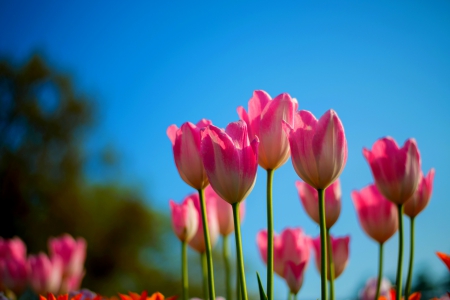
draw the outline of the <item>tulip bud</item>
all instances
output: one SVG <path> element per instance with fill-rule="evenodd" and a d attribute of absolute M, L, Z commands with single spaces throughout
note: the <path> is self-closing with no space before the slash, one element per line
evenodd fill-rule
<path fill-rule="evenodd" d="M 176 204 L 173 200 L 169 201 L 171 210 L 172 222 L 173 229 L 178 238 L 183 242 L 188 242 L 192 239 L 196 232 L 198 227 L 199 217 L 196 209 L 191 198 L 187 197 L 180 205 Z"/>
<path fill-rule="evenodd" d="M 428 204 L 430 200 L 432 192 L 435 170 L 431 169 L 425 178 L 421 172 L 419 178 L 420 176 L 418 187 L 416 191 L 410 199 L 405 203 L 404 210 L 405 214 L 412 218 L 418 215 Z"/>
<path fill-rule="evenodd" d="M 43 253 L 36 255 L 30 255 L 28 262 L 30 269 L 30 274 L 29 276 L 30 284 L 34 292 L 38 294 L 45 295 L 48 293 L 57 294 L 59 291 L 63 274 L 63 268 L 62 261 L 60 257 L 56 256 L 51 260 Z"/>
<path fill-rule="evenodd" d="M 350 236 L 335 238 L 330 235 L 331 245 L 333 258 L 335 279 L 337 279 L 342 273 L 346 267 L 349 257 L 349 248 Z M 321 247 L 320 236 L 312 240 L 313 249 L 315 253 L 316 266 L 319 272 L 321 272 Z M 327 279 L 330 280 L 330 274 L 328 269 Z"/>

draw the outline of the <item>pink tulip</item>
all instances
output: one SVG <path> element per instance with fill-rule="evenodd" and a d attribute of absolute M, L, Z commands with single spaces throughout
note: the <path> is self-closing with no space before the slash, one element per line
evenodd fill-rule
<path fill-rule="evenodd" d="M 56 238 L 49 238 L 48 244 L 51 260 L 55 259 L 57 257 L 61 258 L 63 266 L 63 277 L 69 277 L 81 274 L 84 272 L 84 263 L 86 255 L 86 241 L 82 238 L 77 238 L 76 240 L 68 234 L 65 234 L 60 237 Z"/>
<path fill-rule="evenodd" d="M 57 256 L 51 260 L 43 253 L 36 255 L 30 255 L 28 261 L 29 266 L 30 270 L 29 279 L 31 287 L 36 294 L 46 295 L 47 293 L 51 293 L 55 294 L 59 292 L 60 287 L 61 283 L 63 269 L 62 260 Z"/>
<path fill-rule="evenodd" d="M 175 163 L 181 178 L 189 185 L 197 190 L 205 188 L 208 184 L 208 180 L 203 165 L 200 151 L 201 143 L 201 129 L 213 123 L 210 120 L 202 119 L 195 125 L 189 122 L 184 123 L 179 129 L 176 125 L 169 126 L 167 130 L 167 134 L 172 143 Z"/>
<path fill-rule="evenodd" d="M 190 200 L 194 205 L 198 218 L 198 225 L 195 234 L 191 240 L 189 241 L 189 245 L 195 250 L 200 253 L 204 253 L 206 250 L 206 246 L 204 238 L 203 225 L 201 214 L 201 208 L 198 193 L 194 193 L 187 196 L 184 201 L 185 202 Z M 213 247 L 217 241 L 219 233 L 219 227 L 217 217 L 217 208 L 214 199 L 210 198 L 205 195 L 206 212 L 207 212 L 208 225 L 211 247 Z"/>
<path fill-rule="evenodd" d="M 298 228 L 287 228 L 280 235 L 274 234 L 274 270 L 279 276 L 284 277 L 285 275 L 286 263 L 290 261 L 297 265 L 303 262 L 308 262 L 310 255 L 310 238 L 303 233 L 302 229 Z M 259 251 L 264 263 L 267 263 L 267 230 L 261 230 L 257 235 L 257 244 Z"/>
<path fill-rule="evenodd" d="M 19 238 L 15 237 L 11 239 L 4 240 L 4 239 L 0 237 L 0 259 L 7 259 L 26 260 L 26 246 L 23 241 Z"/>
<path fill-rule="evenodd" d="M 66 277 L 62 278 L 61 287 L 59 293 L 61 294 L 70 293 L 68 292 L 78 291 L 80 288 L 82 280 L 85 274 L 85 272 L 84 272 L 80 274 L 76 274 L 69 277 Z"/>
<path fill-rule="evenodd" d="M 0 289 L 6 288 L 11 290 L 17 295 L 19 295 L 25 290 L 28 280 L 29 269 L 26 260 L 20 259 L 10 258 L 12 259 L 0 259 Z"/>
<path fill-rule="evenodd" d="M 170 204 L 172 220 L 172 226 L 175 233 L 179 239 L 183 242 L 187 242 L 191 240 L 195 234 L 197 230 L 199 221 L 199 216 L 197 211 L 191 198 L 188 197 L 180 204 L 175 203 L 174 201 L 170 200 L 169 204 Z"/>
<path fill-rule="evenodd" d="M 342 123 L 334 110 L 328 110 L 318 121 L 310 111 L 303 111 L 296 112 L 293 126 L 285 122 L 284 127 L 289 134 L 289 139 L 292 161 L 295 170 L 299 177 L 314 188 L 319 189 L 324 189 L 333 183 L 340 175 L 347 161 L 347 143 Z"/>
<path fill-rule="evenodd" d="M 335 238 L 331 235 L 330 238 L 332 247 L 332 251 L 334 267 L 334 271 L 335 279 L 339 277 L 345 269 L 348 262 L 349 256 L 349 248 L 350 236 Z M 320 236 L 319 236 L 311 241 L 312 243 L 315 254 L 315 258 L 316 266 L 320 274 L 321 266 L 321 247 Z M 327 278 L 329 281 L 330 277 L 329 270 L 328 271 Z"/>
<path fill-rule="evenodd" d="M 366 283 L 365 287 L 360 291 L 358 299 L 362 300 L 371 300 L 375 299 L 378 280 L 377 278 L 370 278 Z M 391 299 L 391 295 L 390 292 L 391 288 L 391 284 L 389 280 L 384 278 L 381 281 L 380 290 L 380 294 L 379 292 L 380 297 L 383 297 L 387 300 L 393 300 L 395 299 Z"/>
<path fill-rule="evenodd" d="M 264 90 L 254 91 L 252 98 L 248 101 L 248 114 L 242 106 L 238 107 L 237 111 L 240 119 L 246 122 L 248 128 L 250 140 L 253 140 L 256 136 L 260 139 L 259 150 L 259 165 L 266 170 L 275 170 L 284 164 L 288 159 L 290 155 L 289 143 L 286 132 L 284 132 L 282 122 L 284 121 L 293 126 L 294 122 L 294 114 L 298 107 L 297 99 L 291 98 L 289 94 L 283 93 L 272 99 Z"/>
<path fill-rule="evenodd" d="M 405 203 L 404 210 L 405 214 L 412 218 L 416 216 L 427 206 L 432 194 L 433 183 L 435 171 L 434 169 L 431 169 L 425 178 L 420 171 L 420 177 L 418 187 L 416 191 L 410 199 Z"/>
<path fill-rule="evenodd" d="M 304 261 L 298 264 L 295 263 L 291 261 L 287 261 L 284 273 L 284 278 L 288 286 L 289 286 L 290 292 L 296 295 L 299 291 L 303 283 L 304 277 L 304 271 L 306 270 L 307 262 L 308 261 Z"/>
<path fill-rule="evenodd" d="M 393 236 L 398 229 L 398 214 L 396 206 L 382 195 L 374 184 L 372 184 L 359 191 L 353 191 L 351 195 L 357 212 L 360 223 L 365 232 L 373 239 L 379 243 L 383 243 Z"/>
<path fill-rule="evenodd" d="M 213 190 L 211 186 L 207 186 L 205 190 L 205 197 L 213 199 L 216 203 L 217 211 L 217 218 L 219 227 L 219 231 L 222 236 L 226 236 L 234 231 L 234 224 L 232 207 L 229 203 L 224 200 Z M 245 213 L 245 200 L 240 205 L 240 221 L 242 221 L 244 217 Z"/>
<path fill-rule="evenodd" d="M 402 148 L 399 148 L 395 140 L 390 137 L 386 137 L 376 141 L 373 146 L 371 151 L 364 148 L 363 153 L 370 166 L 376 184 L 380 192 L 389 200 L 398 205 L 406 203 L 413 195 L 417 188 L 419 182 L 421 166 L 420 156 L 415 139 L 408 139 Z"/>
<path fill-rule="evenodd" d="M 331 228 L 337 220 L 340 214 L 341 208 L 341 193 L 340 182 L 337 178 L 325 191 L 325 208 L 326 224 L 326 228 Z M 305 210 L 312 220 L 318 224 L 320 224 L 319 213 L 318 194 L 317 190 L 306 183 L 301 181 L 296 181 L 296 185 L 299 195 L 302 204 Z"/>
<path fill-rule="evenodd" d="M 257 136 L 250 144 L 245 122 L 241 121 L 237 121 L 229 124 L 224 131 L 210 124 L 203 132 L 201 148 L 203 163 L 210 183 L 212 187 L 221 198 L 231 204 L 240 202 L 246 198 L 253 188 L 256 178 L 258 154 L 258 144 L 259 142 Z"/>

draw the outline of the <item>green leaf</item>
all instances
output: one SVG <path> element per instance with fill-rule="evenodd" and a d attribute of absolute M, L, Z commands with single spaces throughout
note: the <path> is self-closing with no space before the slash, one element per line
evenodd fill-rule
<path fill-rule="evenodd" d="M 260 298 L 260 300 L 267 300 L 267 297 L 265 293 L 264 288 L 263 286 L 258 272 L 256 272 L 259 288 Z"/>

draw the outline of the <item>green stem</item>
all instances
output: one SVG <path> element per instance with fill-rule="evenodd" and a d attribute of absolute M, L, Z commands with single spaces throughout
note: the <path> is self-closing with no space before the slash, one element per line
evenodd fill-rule
<path fill-rule="evenodd" d="M 202 213 L 203 229 L 204 237 L 206 248 L 207 265 L 208 271 L 208 276 L 209 298 L 211 299 L 215 299 L 214 280 L 213 266 L 211 246 L 210 242 L 208 224 L 207 219 L 207 215 L 205 199 L 204 194 L 204 189 L 199 189 L 198 191 L 200 200 Z"/>
<path fill-rule="evenodd" d="M 272 195 L 272 191 L 273 175 L 274 171 L 268 168 L 267 173 L 267 224 L 268 228 L 267 247 L 267 294 L 268 300 L 273 300 L 274 295 L 273 288 L 273 271 L 274 255 L 273 250 L 274 252 L 273 245 L 273 218 Z"/>
<path fill-rule="evenodd" d="M 326 231 L 325 214 L 324 193 L 325 189 L 317 189 L 318 193 L 319 203 L 320 230 L 321 250 L 321 300 L 327 300 L 327 250 Z"/>
<path fill-rule="evenodd" d="M 208 279 L 207 262 L 206 253 L 201 253 L 201 257 L 202 275 L 202 279 L 203 279 L 202 283 L 203 297 L 204 299 L 208 299 Z"/>
<path fill-rule="evenodd" d="M 288 300 L 293 300 L 293 293 L 289 291 L 288 296 Z"/>
<path fill-rule="evenodd" d="M 227 295 L 226 299 L 232 300 L 231 277 L 231 273 L 230 258 L 228 242 L 228 234 L 227 236 L 223 236 L 223 255 L 226 277 L 225 275 L 226 297 Z"/>
<path fill-rule="evenodd" d="M 186 242 L 182 242 L 182 298 L 183 300 L 187 300 L 189 299 L 188 292 L 188 270 L 187 251 L 187 244 Z"/>
<path fill-rule="evenodd" d="M 246 285 L 244 265 L 241 240 L 240 226 L 239 211 L 239 207 L 240 203 L 238 202 L 233 204 L 232 203 L 235 232 L 236 248 L 236 249 L 238 264 L 238 274 L 240 278 L 240 281 L 243 300 L 248 300 Z"/>
<path fill-rule="evenodd" d="M 329 231 L 331 229 L 327 228 L 326 232 L 327 238 L 327 250 L 329 277 L 330 298 L 330 300 L 335 300 L 334 285 L 335 273 L 335 269 L 334 265 L 333 256 L 332 246 L 331 239 Z"/>
<path fill-rule="evenodd" d="M 378 300 L 380 294 L 380 290 L 382 278 L 383 260 L 383 243 L 380 243 L 379 252 L 379 261 L 378 276 L 377 287 L 376 291 L 375 300 Z"/>
<path fill-rule="evenodd" d="M 239 274 L 236 274 L 236 293 L 237 295 L 236 299 L 241 300 L 242 298 L 241 286 L 240 282 L 240 278 Z M 236 269 L 238 273 L 239 271 L 239 261 L 236 260 Z"/>
<path fill-rule="evenodd" d="M 397 268 L 396 287 L 396 300 L 401 300 L 402 290 L 402 271 L 403 249 L 403 209 L 404 205 L 403 204 L 399 204 L 397 205 L 398 209 L 399 233 L 399 243 L 398 264 Z"/>
<path fill-rule="evenodd" d="M 415 218 L 411 216 L 410 221 L 410 251 L 409 268 L 405 292 L 405 299 L 408 299 L 409 296 L 411 291 L 411 287 L 413 270 L 414 249 L 414 222 Z"/>

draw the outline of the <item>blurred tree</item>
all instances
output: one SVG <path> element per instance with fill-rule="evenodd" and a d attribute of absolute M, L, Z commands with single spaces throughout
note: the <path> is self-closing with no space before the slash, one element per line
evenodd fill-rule
<path fill-rule="evenodd" d="M 170 223 L 167 216 L 151 209 L 136 192 L 115 182 L 96 185 L 89 183 L 83 171 L 86 161 L 82 149 L 83 137 L 93 120 L 93 108 L 89 100 L 75 91 L 69 76 L 56 72 L 47 66 L 41 58 L 35 55 L 24 66 L 18 67 L 4 61 L 0 62 L 0 211 L 0 236 L 7 238 L 18 236 L 24 240 L 30 253 L 47 250 L 47 238 L 67 232 L 75 237 L 82 236 L 87 240 L 88 246 L 86 265 L 86 275 L 82 285 L 105 295 L 112 295 L 121 292 L 147 290 L 151 292 L 158 290 L 168 295 L 180 293 L 178 270 L 175 276 L 172 270 L 163 269 L 161 264 L 151 263 L 157 261 L 170 261 L 167 257 L 175 252 L 169 250 L 175 241 L 170 232 Z M 200 288 L 193 283 L 192 294 L 201 295 Z"/>

